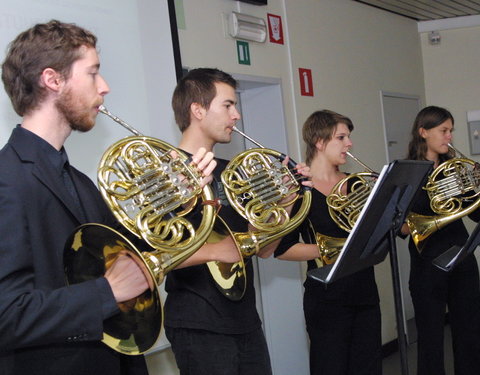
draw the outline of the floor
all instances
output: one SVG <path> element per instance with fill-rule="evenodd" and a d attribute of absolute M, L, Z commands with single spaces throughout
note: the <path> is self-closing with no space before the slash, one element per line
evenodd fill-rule
<path fill-rule="evenodd" d="M 400 354 L 397 352 L 385 358 L 383 362 L 383 375 L 416 375 L 416 344 L 414 343 L 408 346 L 407 354 L 408 358 L 408 369 L 402 373 Z M 451 335 L 449 325 L 445 329 L 445 365 L 446 375 L 454 375 L 453 366 L 453 359 L 451 345 Z"/>

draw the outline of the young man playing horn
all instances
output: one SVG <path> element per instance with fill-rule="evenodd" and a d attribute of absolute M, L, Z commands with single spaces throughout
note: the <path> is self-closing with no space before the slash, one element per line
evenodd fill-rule
<path fill-rule="evenodd" d="M 246 291 L 240 300 L 233 301 L 225 297 L 217 288 L 207 266 L 203 263 L 210 261 L 235 262 L 239 260 L 238 251 L 232 239 L 228 237 L 215 246 L 209 244 L 205 245 L 178 268 L 167 275 L 166 288 L 168 294 L 165 306 L 165 332 L 172 345 L 178 367 L 182 375 L 212 375 L 227 374 L 232 375 L 271 374 L 270 358 L 255 304 L 255 295 L 252 262 L 246 262 Z M 234 124 L 241 118 L 236 106 L 237 102 L 236 93 L 237 82 L 228 74 L 217 69 L 199 68 L 190 71 L 178 84 L 173 94 L 172 103 L 176 121 L 182 133 L 179 148 L 191 153 L 200 146 L 212 151 L 216 143 L 230 143 Z M 228 164 L 227 160 L 217 159 L 217 167 L 214 172 L 213 187 L 221 201 L 219 213 L 233 232 L 244 232 L 248 231 L 248 224 L 229 204 L 224 194 L 220 178 L 221 173 Z M 275 243 L 259 251 L 258 256 L 267 258 L 273 251 Z"/>
<path fill-rule="evenodd" d="M 205 245 L 187 260 L 177 269 L 167 275 L 166 285 L 167 297 L 165 304 L 165 332 L 172 346 L 181 375 L 254 374 L 271 374 L 270 358 L 255 304 L 255 291 L 253 285 L 253 269 L 250 261 L 246 267 L 247 286 L 244 296 L 238 301 L 230 301 L 217 289 L 206 265 L 201 263 L 209 261 L 235 262 L 239 260 L 239 254 L 233 241 L 228 237 L 222 241 L 223 247 Z M 232 127 L 240 117 L 236 107 L 237 100 L 235 90 L 238 83 L 229 75 L 219 70 L 202 68 L 190 71 L 178 84 L 173 94 L 172 103 L 176 121 L 182 133 L 179 148 L 191 154 L 197 147 L 203 147 L 211 151 L 217 142 L 226 143 L 230 142 Z M 233 231 L 244 232 L 248 231 L 248 223 L 229 206 L 226 199 L 222 199 L 219 215 L 223 217 Z M 220 175 L 228 161 L 217 159 L 217 166 L 214 172 L 215 179 L 213 183 L 214 190 L 221 190 Z"/>
<path fill-rule="evenodd" d="M 66 285 L 63 264 L 64 245 L 67 239 L 80 224 L 94 222 L 115 225 L 115 221 L 95 186 L 85 175 L 69 165 L 63 144 L 74 129 L 84 133 L 93 128 L 98 111 L 109 88 L 99 71 L 100 64 L 96 48 L 96 37 L 88 31 L 75 25 L 53 20 L 45 24 L 38 24 L 23 32 L 11 43 L 2 67 L 2 80 L 16 112 L 23 118 L 0 153 L 0 274 L 0 374 L 31 375 L 37 374 L 68 375 L 100 374 L 105 375 L 148 374 L 143 356 L 125 356 L 114 351 L 101 342 L 103 335 L 103 321 L 120 312 L 117 303 L 130 300 L 148 289 L 148 282 L 139 266 L 128 256 L 119 256 L 103 277 L 70 286 Z M 206 165 L 197 155 L 193 158 L 200 167 Z"/>

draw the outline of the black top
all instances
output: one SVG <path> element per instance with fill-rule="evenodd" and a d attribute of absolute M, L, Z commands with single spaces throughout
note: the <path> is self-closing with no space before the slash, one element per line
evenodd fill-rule
<path fill-rule="evenodd" d="M 250 332 L 260 327 L 261 323 L 255 305 L 255 292 L 253 280 L 253 269 L 252 262 L 248 261 L 246 265 L 247 285 L 245 294 L 240 301 L 232 301 L 226 298 L 218 289 L 206 265 L 204 264 L 171 271 L 167 276 L 165 288 L 168 294 L 165 304 L 165 326 L 208 330 L 219 333 L 237 334 Z M 212 184 L 215 194 L 221 201 L 222 206 L 219 214 L 229 226 L 231 230 L 239 232 L 247 232 L 248 222 L 237 214 L 229 204 L 223 191 L 220 176 L 228 163 L 228 160 L 216 159 L 217 165 L 214 171 L 214 180 Z"/>
<path fill-rule="evenodd" d="M 447 225 L 441 229 L 435 232 L 427 238 L 425 245 L 420 255 L 410 236 L 409 248 L 412 259 L 420 257 L 431 260 L 437 257 L 455 245 L 463 246 L 468 238 L 468 233 L 462 219 L 458 219 Z M 427 191 L 423 189 L 420 189 L 412 206 L 411 212 L 438 218 L 438 215 L 433 212 L 430 206 L 430 200 Z M 480 210 L 477 210 L 469 216 L 472 220 L 479 222 L 480 217 Z M 467 202 L 466 204 L 471 204 L 471 202 Z"/>
<path fill-rule="evenodd" d="M 379 300 L 377 288 L 374 275 L 374 268 L 372 266 L 348 276 L 341 278 L 330 284 L 324 284 L 311 278 L 307 277 L 304 284 L 305 288 L 305 298 L 309 297 L 326 302 L 350 305 L 357 305 L 376 304 Z M 283 238 L 275 253 L 275 258 L 284 253 L 292 246 L 299 242 L 300 234 L 304 243 L 314 244 L 315 240 L 311 234 L 310 223 L 316 232 L 333 237 L 344 238 L 348 238 L 348 233 L 342 229 L 331 219 L 326 201 L 326 196 L 314 188 L 312 191 L 312 202 L 309 213 L 306 220 L 302 223 L 300 227 Z M 312 260 L 308 262 L 308 271 L 317 267 L 315 261 Z M 298 210 L 299 202 L 296 203 L 291 214 L 293 214 Z"/>

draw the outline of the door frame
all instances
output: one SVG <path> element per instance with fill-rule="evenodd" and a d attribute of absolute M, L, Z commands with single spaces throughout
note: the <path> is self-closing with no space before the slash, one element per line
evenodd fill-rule
<path fill-rule="evenodd" d="M 408 247 L 408 241 L 397 237 L 396 240 L 398 261 L 401 287 L 401 303 L 404 314 L 404 322 L 406 329 L 407 343 L 410 344 L 416 341 L 416 333 L 415 320 L 412 300 L 411 299 L 408 286 L 410 266 L 410 259 Z M 381 111 L 384 134 L 385 151 L 387 162 L 392 162 L 391 158 L 389 154 L 389 147 L 388 142 L 390 141 L 387 136 L 387 124 L 385 111 L 384 98 L 391 97 L 400 99 L 415 100 L 417 101 L 418 107 L 415 114 L 422 108 L 422 98 L 418 95 L 402 94 L 404 93 L 385 91 L 381 90 L 380 93 Z M 409 133 L 412 124 L 409 124 L 408 129 Z M 408 143 L 405 147 L 406 151 L 408 147 Z"/>

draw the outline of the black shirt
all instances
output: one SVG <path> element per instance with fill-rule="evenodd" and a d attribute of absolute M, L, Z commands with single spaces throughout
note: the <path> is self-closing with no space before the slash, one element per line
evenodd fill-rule
<path fill-rule="evenodd" d="M 193 266 L 171 271 L 167 276 L 165 288 L 168 294 L 165 305 L 165 326 L 210 330 L 219 333 L 234 334 L 250 332 L 260 327 L 261 323 L 255 305 L 255 292 L 253 280 L 253 268 L 251 260 L 246 263 L 247 285 L 245 294 L 240 301 L 232 301 L 227 298 L 218 290 L 208 269 L 205 264 Z M 212 184 L 216 194 L 221 200 L 222 205 L 219 214 L 229 226 L 231 230 L 239 232 L 247 232 L 248 222 L 238 214 L 229 204 L 223 192 L 220 176 L 228 163 L 227 160 L 217 159 L 217 166 L 214 171 L 214 180 Z"/>
<path fill-rule="evenodd" d="M 375 281 L 373 266 L 342 278 L 328 285 L 312 279 L 308 277 L 304 283 L 305 289 L 305 299 L 313 299 L 331 303 L 335 303 L 347 305 L 357 305 L 376 304 L 379 300 L 377 288 Z M 331 219 L 326 201 L 326 196 L 317 190 L 312 188 L 312 202 L 309 213 L 306 220 L 302 223 L 300 227 L 283 238 L 279 246 L 275 252 L 275 258 L 284 253 L 292 246 L 299 242 L 300 235 L 305 243 L 315 243 L 310 233 L 309 220 L 315 232 L 334 237 L 341 238 L 348 238 L 348 233 L 342 229 Z M 317 267 L 315 261 L 312 260 L 308 262 L 308 271 Z M 298 210 L 299 202 L 296 202 L 292 214 Z"/>

